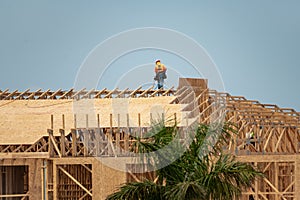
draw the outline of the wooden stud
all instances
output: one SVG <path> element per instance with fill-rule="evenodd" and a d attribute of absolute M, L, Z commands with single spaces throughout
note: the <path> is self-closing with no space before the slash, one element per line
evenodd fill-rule
<path fill-rule="evenodd" d="M 60 135 L 60 142 L 61 152 L 61 156 L 64 157 L 65 155 L 65 129 L 59 129 Z"/>
<path fill-rule="evenodd" d="M 116 150 L 116 154 L 119 155 L 120 155 L 121 151 L 119 150 L 121 150 L 120 139 L 120 114 L 117 114 L 118 119 L 117 120 L 117 132 L 115 133 L 116 137 L 115 144 Z"/>
<path fill-rule="evenodd" d="M 50 126 L 53 131 L 54 123 L 54 117 L 55 116 L 51 115 L 51 119 Z"/>
<path fill-rule="evenodd" d="M 66 115 L 62 114 L 62 129 L 65 129 L 65 116 Z"/>
<path fill-rule="evenodd" d="M 77 142 L 76 129 L 71 129 L 72 143 L 72 156 L 75 157 L 77 156 Z"/>

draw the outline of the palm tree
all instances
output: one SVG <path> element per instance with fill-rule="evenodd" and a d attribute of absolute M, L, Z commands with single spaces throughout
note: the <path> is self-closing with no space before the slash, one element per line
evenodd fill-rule
<path fill-rule="evenodd" d="M 156 177 L 153 181 L 145 179 L 140 182 L 132 182 L 122 185 L 119 190 L 108 196 L 107 200 L 131 200 L 147 199 L 152 200 L 165 199 L 184 200 L 182 199 L 193 200 L 211 199 L 220 200 L 229 200 L 237 198 L 241 195 L 241 190 L 251 187 L 256 177 L 262 176 L 262 174 L 250 165 L 236 161 L 233 155 L 224 153 L 222 149 L 230 141 L 232 134 L 237 134 L 233 126 L 229 124 L 222 125 L 218 124 L 210 125 L 200 124 L 189 133 L 192 139 L 183 145 L 182 140 L 176 140 L 180 135 L 175 122 L 174 126 L 167 127 L 162 123 L 157 123 L 149 133 L 149 137 L 142 139 L 136 136 L 136 141 L 132 147 L 132 151 L 142 153 L 158 152 L 158 150 L 167 146 L 174 140 L 179 141 L 170 146 L 170 151 L 184 150 L 181 155 L 170 164 L 155 171 Z M 155 165 L 163 163 L 170 163 L 172 156 L 168 153 L 157 153 L 153 158 L 143 157 L 142 160 L 146 160 L 148 165 Z"/>

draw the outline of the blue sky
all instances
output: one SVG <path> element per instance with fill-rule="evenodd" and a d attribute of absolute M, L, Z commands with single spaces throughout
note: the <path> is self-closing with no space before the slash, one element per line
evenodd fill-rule
<path fill-rule="evenodd" d="M 296 0 L 281 1 L 265 0 L 242 1 L 238 0 L 220 1 L 130 1 L 80 1 L 76 0 L 54 1 L 28 0 L 24 1 L 10 0 L 0 0 L 0 68 L 1 72 L 0 89 L 6 88 L 24 90 L 28 88 L 35 89 L 67 89 L 73 87 L 77 72 L 86 57 L 93 48 L 111 36 L 130 29 L 146 27 L 161 27 L 178 31 L 192 38 L 204 47 L 218 68 L 227 91 L 233 95 L 243 95 L 250 99 L 256 99 L 264 103 L 273 103 L 285 107 L 291 107 L 300 111 L 299 77 L 300 55 L 299 51 L 300 43 L 300 2 Z M 160 58 L 168 65 L 176 66 L 185 77 L 193 74 L 184 61 L 159 51 L 143 51 L 127 57 L 122 64 L 122 59 L 114 63 L 121 65 L 130 63 L 133 68 L 139 65 L 152 63 L 156 58 Z M 106 81 L 103 86 L 110 88 L 115 86 L 115 82 Z M 149 74 L 144 80 L 151 83 L 153 74 Z M 174 82 L 169 81 L 169 86 Z"/>

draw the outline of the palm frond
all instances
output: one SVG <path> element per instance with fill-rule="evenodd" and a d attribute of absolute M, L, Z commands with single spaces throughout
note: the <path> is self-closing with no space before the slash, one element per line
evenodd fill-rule
<path fill-rule="evenodd" d="M 205 200 L 206 198 L 205 190 L 204 187 L 203 187 L 196 182 L 192 181 L 193 182 L 187 181 L 183 181 L 185 182 L 180 182 L 175 185 L 174 185 L 165 193 L 166 199 L 179 200 Z"/>
<path fill-rule="evenodd" d="M 236 161 L 232 155 L 225 155 L 221 154 L 216 162 L 212 164 L 209 172 L 198 181 L 206 187 L 209 197 L 216 200 L 221 199 L 229 200 L 238 197 L 241 193 L 242 190 L 252 185 L 256 177 L 262 176 L 262 173 L 259 172 L 249 164 Z"/>
<path fill-rule="evenodd" d="M 110 195 L 105 199 L 109 200 L 146 200 L 144 199 L 151 200 L 164 200 L 165 186 L 159 185 L 149 180 L 145 180 L 142 182 L 135 182 L 127 183 L 120 187 L 119 191 L 116 192 Z"/>

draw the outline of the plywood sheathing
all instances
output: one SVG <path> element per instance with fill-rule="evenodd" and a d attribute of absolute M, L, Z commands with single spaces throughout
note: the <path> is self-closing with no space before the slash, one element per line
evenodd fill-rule
<path fill-rule="evenodd" d="M 65 130 L 69 130 L 73 128 L 97 127 L 98 123 L 98 119 L 97 115 L 99 115 L 100 127 L 110 127 L 110 116 L 112 113 L 113 119 L 113 126 L 127 127 L 129 120 L 129 126 L 134 127 L 139 126 L 139 120 L 141 126 L 148 126 L 152 123 L 150 118 L 157 119 L 162 118 L 162 112 L 165 118 L 173 117 L 175 112 L 179 121 L 184 121 L 181 111 L 184 105 L 176 104 L 169 104 L 174 100 L 174 96 L 162 96 L 150 98 L 127 98 L 105 99 L 93 99 L 71 100 L 64 99 L 60 100 L 4 100 L 0 101 L 0 144 L 31 144 L 37 140 L 42 136 L 47 135 L 46 129 L 51 127 L 51 115 L 53 115 L 53 123 L 54 135 L 59 135 L 59 131 L 63 126 L 62 114 L 65 119 Z M 73 116 L 76 115 L 76 124 Z M 140 120 L 138 117 L 140 114 Z"/>

